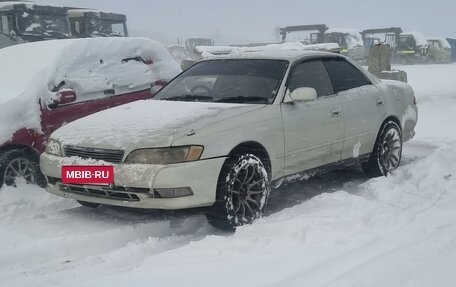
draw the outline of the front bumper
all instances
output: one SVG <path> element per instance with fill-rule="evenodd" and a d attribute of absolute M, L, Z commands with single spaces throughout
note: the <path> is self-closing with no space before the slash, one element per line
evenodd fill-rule
<path fill-rule="evenodd" d="M 61 180 L 61 166 L 70 165 L 72 159 L 43 153 L 40 159 L 40 166 L 41 170 L 48 180 L 47 191 L 52 194 L 77 200 L 102 204 L 137 208 L 158 209 L 167 209 L 171 210 L 210 206 L 215 202 L 217 182 L 220 171 L 226 158 L 217 158 L 170 165 L 156 165 L 114 164 L 114 186 L 110 187 L 86 185 L 62 185 Z M 194 192 L 191 196 L 171 198 L 161 198 L 155 190 L 164 189 L 182 188 L 183 187 L 189 188 Z M 93 165 L 93 163 L 78 158 L 77 165 Z"/>

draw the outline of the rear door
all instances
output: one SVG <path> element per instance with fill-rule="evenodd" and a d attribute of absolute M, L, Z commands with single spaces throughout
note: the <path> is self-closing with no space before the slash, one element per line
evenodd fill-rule
<path fill-rule="evenodd" d="M 358 68 L 343 58 L 325 58 L 324 63 L 331 78 L 335 92 L 342 101 L 345 126 L 345 140 L 342 155 L 342 159 L 353 158 L 372 152 L 378 131 L 379 126 L 385 114 L 385 108 L 383 95 Z"/>
<path fill-rule="evenodd" d="M 344 126 L 342 108 L 342 101 L 341 97 L 335 94 L 328 74 L 321 60 L 316 60 L 306 61 L 296 64 L 292 69 L 287 84 L 287 93 L 301 87 L 309 87 L 314 88 L 317 92 L 317 99 L 311 102 L 299 103 L 282 103 L 281 107 L 283 120 L 285 140 L 285 174 L 291 174 L 339 161 L 341 157 L 341 153 L 343 146 Z"/>

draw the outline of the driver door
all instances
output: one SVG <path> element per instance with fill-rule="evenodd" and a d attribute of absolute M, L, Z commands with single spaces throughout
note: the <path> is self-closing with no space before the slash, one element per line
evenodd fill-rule
<path fill-rule="evenodd" d="M 344 140 L 344 125 L 342 105 L 342 99 L 334 93 L 331 81 L 322 60 L 311 60 L 302 62 L 295 65 L 292 69 L 287 84 L 287 93 L 291 93 L 296 89 L 302 87 L 307 87 L 314 88 L 317 93 L 317 99 L 309 102 L 299 103 L 292 103 L 286 102 L 281 105 L 284 129 L 285 141 L 285 175 L 292 174 L 317 167 L 340 161 Z"/>

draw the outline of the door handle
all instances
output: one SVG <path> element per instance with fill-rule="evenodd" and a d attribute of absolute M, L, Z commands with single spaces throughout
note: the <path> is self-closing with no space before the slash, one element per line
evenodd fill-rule
<path fill-rule="evenodd" d="M 331 117 L 338 117 L 342 115 L 342 112 L 339 110 L 332 110 L 330 114 L 331 114 Z"/>
<path fill-rule="evenodd" d="M 383 100 L 379 99 L 376 101 L 377 106 L 378 105 L 383 105 Z"/>

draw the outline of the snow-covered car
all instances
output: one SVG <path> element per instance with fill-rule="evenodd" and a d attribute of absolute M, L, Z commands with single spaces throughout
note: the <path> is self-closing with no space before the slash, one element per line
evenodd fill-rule
<path fill-rule="evenodd" d="M 35 182 L 41 178 L 44 186 L 45 182 L 38 168 L 39 155 L 45 150 L 45 144 L 50 134 L 64 124 L 102 110 L 137 100 L 151 98 L 151 86 L 160 81 L 168 81 L 180 72 L 180 69 L 164 47 L 160 44 L 144 38 L 121 38 L 103 39 L 76 39 L 45 41 L 24 44 L 0 49 L 0 61 L 2 68 L 0 72 L 0 184 L 14 185 L 17 177 L 22 177 L 31 182 Z"/>
<path fill-rule="evenodd" d="M 365 171 L 372 176 L 386 175 L 398 167 L 401 159 L 402 144 L 413 137 L 418 114 L 413 89 L 406 83 L 380 80 L 343 56 L 331 53 L 312 51 L 264 51 L 206 59 L 196 64 L 175 78 L 151 100 L 140 101 L 94 114 L 69 124 L 53 133 L 48 145 L 49 149 L 41 156 L 40 166 L 48 181 L 47 189 L 50 193 L 80 201 L 83 205 L 96 206 L 100 204 L 157 209 L 179 209 L 199 207 L 210 207 L 207 215 L 210 222 L 218 227 L 231 228 L 252 222 L 262 214 L 272 187 L 287 179 L 304 178 L 313 173 L 352 164 L 361 164 Z M 61 168 L 68 165 L 112 165 L 114 169 L 114 184 L 110 186 L 63 184 L 61 180 Z"/>

